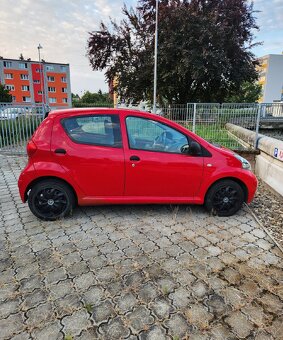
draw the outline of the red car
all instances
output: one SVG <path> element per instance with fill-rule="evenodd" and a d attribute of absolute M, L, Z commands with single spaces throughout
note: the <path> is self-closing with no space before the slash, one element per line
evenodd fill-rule
<path fill-rule="evenodd" d="M 252 202 L 257 186 L 257 179 L 250 170 L 250 165 L 245 159 L 230 151 L 213 145 L 181 126 L 165 118 L 148 113 L 125 109 L 69 109 L 51 112 L 38 128 L 27 145 L 28 164 L 21 174 L 18 183 L 22 202 L 28 201 L 29 206 L 34 215 L 43 220 L 54 220 L 68 215 L 76 205 L 135 204 L 153 203 L 160 204 L 204 204 L 209 211 L 221 216 L 230 216 L 239 210 L 244 202 Z"/>

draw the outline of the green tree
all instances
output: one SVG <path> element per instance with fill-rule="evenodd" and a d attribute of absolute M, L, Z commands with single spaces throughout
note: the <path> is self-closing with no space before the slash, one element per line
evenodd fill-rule
<path fill-rule="evenodd" d="M 238 91 L 234 93 L 231 94 L 225 98 L 225 102 L 240 103 L 250 103 L 257 102 L 261 95 L 262 91 L 262 86 L 256 82 L 247 82 L 247 81 L 242 83 Z"/>
<path fill-rule="evenodd" d="M 237 91 L 244 81 L 253 81 L 256 77 L 254 56 L 251 51 L 253 44 L 253 30 L 257 28 L 254 17 L 253 5 L 244 0 L 159 0 L 159 36 L 158 59 L 158 94 L 159 102 L 178 103 L 184 103 L 192 101 L 223 101 L 228 94 Z M 93 70 L 103 70 L 108 82 L 116 78 L 118 79 L 115 89 L 122 98 L 136 101 L 152 99 L 153 87 L 154 43 L 155 13 L 155 0 L 140 0 L 136 9 L 123 7 L 124 20 L 119 24 L 111 20 L 109 26 L 102 22 L 98 31 L 91 31 L 88 42 L 88 56 Z"/>
<path fill-rule="evenodd" d="M 6 87 L 2 84 L 0 84 L 0 102 L 12 102 L 12 95 L 8 92 L 10 91 L 4 88 Z"/>

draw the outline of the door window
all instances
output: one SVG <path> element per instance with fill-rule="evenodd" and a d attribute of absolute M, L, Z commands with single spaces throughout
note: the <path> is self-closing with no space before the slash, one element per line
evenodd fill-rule
<path fill-rule="evenodd" d="M 163 152 L 174 153 L 185 153 L 186 148 L 189 142 L 187 136 L 172 128 L 166 125 L 159 122 L 153 120 L 136 117 L 127 117 L 126 122 L 129 145 L 130 149 L 137 149 L 142 150 Z"/>
<path fill-rule="evenodd" d="M 79 116 L 68 118 L 62 120 L 62 124 L 65 130 L 71 139 L 75 142 L 83 144 L 97 145 L 104 146 L 108 146 L 121 148 L 122 144 L 120 124 L 119 117 L 116 115 L 90 115 L 88 116 Z"/>

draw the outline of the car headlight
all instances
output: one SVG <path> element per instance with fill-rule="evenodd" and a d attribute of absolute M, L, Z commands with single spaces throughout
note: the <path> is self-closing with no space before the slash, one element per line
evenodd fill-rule
<path fill-rule="evenodd" d="M 251 166 L 249 162 L 250 161 L 248 161 L 244 158 L 241 156 L 237 154 L 234 154 L 234 155 L 237 159 L 241 161 L 242 165 L 242 168 L 247 170 L 251 170 Z"/>

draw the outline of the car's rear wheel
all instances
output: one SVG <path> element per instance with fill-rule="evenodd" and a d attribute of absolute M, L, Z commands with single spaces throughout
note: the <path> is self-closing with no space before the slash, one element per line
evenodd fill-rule
<path fill-rule="evenodd" d="M 37 217 L 43 220 L 53 221 L 64 217 L 70 214 L 72 210 L 75 205 L 75 197 L 73 192 L 71 188 L 65 183 L 59 180 L 53 179 L 47 179 L 36 183 L 31 189 L 28 196 L 28 201 L 29 207 L 33 214 Z"/>
<path fill-rule="evenodd" d="M 206 196 L 205 201 L 205 205 L 208 211 L 216 215 L 221 216 L 230 216 L 234 214 L 242 207 L 244 200 L 244 193 L 242 187 L 236 182 L 232 180 L 223 180 L 214 184 L 209 190 Z"/>

